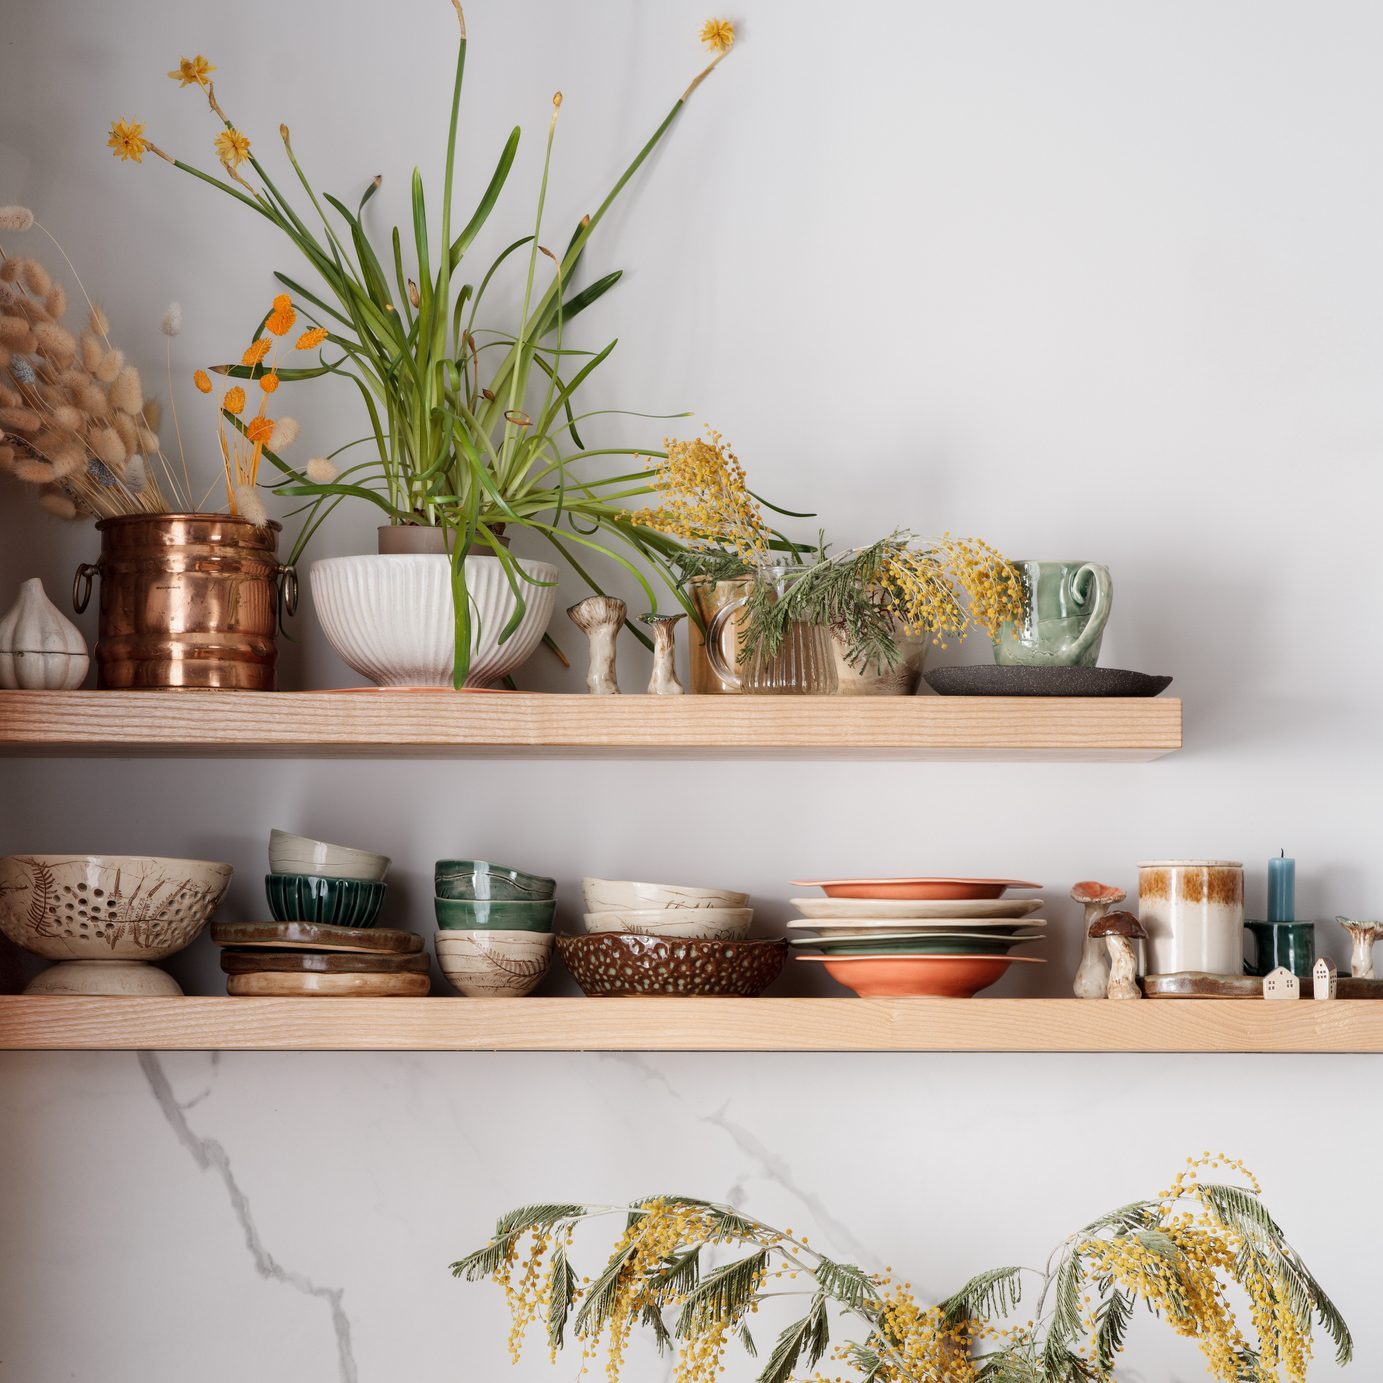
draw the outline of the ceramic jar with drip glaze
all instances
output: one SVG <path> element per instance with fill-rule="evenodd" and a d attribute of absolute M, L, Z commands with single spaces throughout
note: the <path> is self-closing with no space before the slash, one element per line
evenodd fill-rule
<path fill-rule="evenodd" d="M 1243 974 L 1244 891 L 1242 863 L 1224 860 L 1160 860 L 1139 863 L 1139 917 L 1147 933 L 1145 945 L 1146 974 L 1169 974 L 1189 971 L 1226 975 Z"/>

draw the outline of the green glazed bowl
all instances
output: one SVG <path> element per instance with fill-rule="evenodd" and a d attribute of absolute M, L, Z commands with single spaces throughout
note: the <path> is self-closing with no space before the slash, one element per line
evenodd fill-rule
<path fill-rule="evenodd" d="M 899 955 L 1007 955 L 1014 946 L 1044 939 L 1040 936 L 1014 937 L 1006 935 L 960 938 L 943 934 L 923 936 L 913 935 L 901 937 L 871 935 L 851 938 L 813 938 L 789 943 L 795 948 L 807 948 L 831 955 L 865 955 L 876 954 Z"/>
<path fill-rule="evenodd" d="M 438 898 L 433 901 L 437 923 L 442 930 L 508 930 L 538 932 L 552 932 L 556 904 L 554 899 L 527 901 L 502 900 L 498 901 Z"/>
<path fill-rule="evenodd" d="M 529 902 L 553 899 L 556 886 L 556 880 L 504 866 L 476 860 L 437 860 L 434 874 L 436 897 L 454 900 L 515 901 Z"/>
<path fill-rule="evenodd" d="M 377 921 L 387 885 L 381 881 L 298 874 L 268 874 L 265 879 L 267 898 L 274 919 L 281 922 L 303 922 L 360 928 L 373 927 Z"/>

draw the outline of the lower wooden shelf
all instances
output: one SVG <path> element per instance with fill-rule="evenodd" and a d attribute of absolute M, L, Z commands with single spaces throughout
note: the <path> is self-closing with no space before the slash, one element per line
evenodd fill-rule
<path fill-rule="evenodd" d="M 386 999 L 185 997 L 181 998 L 0 997 L 0 1050 L 259 1050 L 640 1051 L 1310 1052 L 1339 1053 L 1383 1052 L 1383 1002 L 1176 1001 L 1096 1002 L 1075 1000 L 784 998 L 757 999 L 671 998 Z"/>

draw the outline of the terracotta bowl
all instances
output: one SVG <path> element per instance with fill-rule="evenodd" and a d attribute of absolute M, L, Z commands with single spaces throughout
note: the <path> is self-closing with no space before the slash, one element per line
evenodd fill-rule
<path fill-rule="evenodd" d="M 466 997 L 526 997 L 541 981 L 549 969 L 553 943 L 552 933 L 527 931 L 477 931 L 443 930 L 436 934 L 435 947 L 440 967 L 450 983 Z"/>
<path fill-rule="evenodd" d="M 0 931 L 21 948 L 51 960 L 152 961 L 171 955 L 189 944 L 203 928 L 225 892 L 233 870 L 229 864 L 187 859 L 106 855 L 35 855 L 0 857 Z"/>
<path fill-rule="evenodd" d="M 862 997 L 928 996 L 932 997 L 969 998 L 993 984 L 1002 977 L 1009 965 L 1017 963 L 1045 963 L 1037 957 L 978 955 L 952 956 L 889 955 L 875 956 L 827 956 L 797 956 L 798 962 L 821 964 L 833 978 Z"/>
<path fill-rule="evenodd" d="M 782 969 L 788 946 L 783 940 L 719 941 L 680 938 L 671 939 L 628 933 L 604 933 L 581 936 L 559 935 L 556 940 L 562 959 L 582 990 L 589 996 L 643 995 L 758 996 L 776 979 Z"/>
<path fill-rule="evenodd" d="M 582 878 L 582 888 L 586 911 L 590 913 L 619 910 L 743 908 L 749 896 L 740 892 L 655 883 Z"/>
<path fill-rule="evenodd" d="M 587 933 L 632 933 L 671 938 L 690 938 L 712 940 L 742 940 L 748 938 L 754 910 L 747 908 L 670 908 L 641 910 L 614 910 L 584 914 L 584 926 Z"/>
<path fill-rule="evenodd" d="M 1015 879 L 983 879 L 936 877 L 893 878 L 814 880 L 793 880 L 794 886 L 819 886 L 828 897 L 840 898 L 935 900 L 998 899 L 1010 888 L 1035 889 L 1042 885 Z"/>

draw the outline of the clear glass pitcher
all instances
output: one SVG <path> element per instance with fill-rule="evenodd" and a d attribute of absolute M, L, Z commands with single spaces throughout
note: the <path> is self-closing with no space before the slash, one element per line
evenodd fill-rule
<path fill-rule="evenodd" d="M 722 606 L 709 621 L 705 637 L 706 653 L 715 674 L 737 692 L 764 694 L 828 695 L 837 692 L 838 678 L 828 629 L 802 620 L 789 622 L 780 647 L 770 652 L 763 640 L 737 664 L 734 653 L 726 654 L 727 637 L 733 633 L 732 619 L 751 597 L 745 595 Z M 780 599 L 810 567 L 776 561 L 758 564 L 752 578 L 759 587 L 769 587 L 771 599 Z"/>

